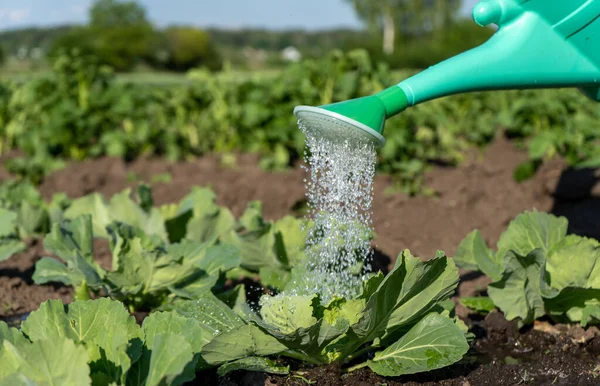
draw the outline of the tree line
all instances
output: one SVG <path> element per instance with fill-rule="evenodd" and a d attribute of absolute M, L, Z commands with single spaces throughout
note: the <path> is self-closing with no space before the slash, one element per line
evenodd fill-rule
<path fill-rule="evenodd" d="M 358 48 L 365 48 L 377 61 L 384 61 L 394 68 L 419 68 L 428 66 L 484 42 L 492 34 L 492 30 L 479 27 L 469 20 L 462 19 L 458 13 L 462 0 L 344 0 L 351 3 L 367 27 L 363 30 L 341 29 L 323 31 L 248 29 L 235 30 L 209 29 L 204 30 L 188 26 L 174 26 L 159 30 L 149 22 L 145 8 L 135 1 L 95 0 L 89 12 L 89 24 L 82 26 L 63 26 L 47 28 L 28 28 L 0 33 L 0 64 L 4 57 L 28 54 L 22 49 L 35 47 L 50 57 L 56 56 L 65 51 L 75 49 L 86 54 L 94 55 L 103 63 L 109 65 L 119 71 L 128 71 L 142 63 L 158 69 L 182 71 L 201 66 L 214 70 L 221 68 L 223 61 L 227 60 L 237 67 L 246 67 L 248 59 L 245 49 L 249 47 L 269 53 L 276 60 L 266 64 L 277 65 L 280 51 L 290 46 L 297 48 L 305 57 L 318 57 L 334 49 L 347 51 Z"/>

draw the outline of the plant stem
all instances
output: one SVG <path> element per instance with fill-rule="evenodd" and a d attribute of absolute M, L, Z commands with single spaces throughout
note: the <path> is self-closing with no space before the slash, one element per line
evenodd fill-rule
<path fill-rule="evenodd" d="M 350 354 L 344 359 L 344 363 L 350 362 L 351 361 L 359 357 L 367 352 L 372 350 L 377 347 L 375 345 L 371 345 L 359 350 L 356 352 L 352 354 Z"/>
<path fill-rule="evenodd" d="M 307 355 L 296 351 L 285 351 L 280 354 L 284 356 L 285 356 L 302 361 L 312 364 L 316 365 L 320 365 L 324 364 L 319 361 L 314 359 Z"/>
<path fill-rule="evenodd" d="M 80 285 L 75 287 L 75 300 L 90 300 L 89 290 L 86 282 L 84 279 Z"/>
<path fill-rule="evenodd" d="M 367 362 L 364 362 L 357 365 L 351 367 L 344 370 L 343 371 L 344 373 L 348 373 L 359 369 L 367 366 Z"/>

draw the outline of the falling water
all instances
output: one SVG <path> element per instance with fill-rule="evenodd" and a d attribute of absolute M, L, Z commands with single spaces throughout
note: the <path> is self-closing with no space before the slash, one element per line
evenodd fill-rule
<path fill-rule="evenodd" d="M 303 289 L 309 293 L 318 293 L 326 301 L 336 295 L 345 298 L 350 298 L 359 294 L 365 271 L 369 270 L 372 255 L 370 241 L 372 231 L 371 208 L 373 193 L 373 180 L 375 172 L 376 156 L 375 148 L 372 144 L 348 140 L 333 140 L 321 137 L 315 137 L 300 121 L 299 126 L 306 136 L 309 153 L 305 154 L 307 176 L 305 180 L 309 210 L 309 226 L 307 230 L 307 266 L 302 279 Z"/>

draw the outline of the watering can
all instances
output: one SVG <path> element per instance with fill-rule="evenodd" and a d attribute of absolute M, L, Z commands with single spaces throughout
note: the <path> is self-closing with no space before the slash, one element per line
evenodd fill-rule
<path fill-rule="evenodd" d="M 459 93 L 496 90 L 546 88 L 578 88 L 591 99 L 600 101 L 600 0 L 482 0 L 473 8 L 472 15 L 475 22 L 481 26 L 497 25 L 498 29 L 491 38 L 480 46 L 444 61 L 374 95 L 317 107 L 299 106 L 294 109 L 294 113 L 303 129 L 317 136 L 335 139 L 366 140 L 378 147 L 385 146 L 385 139 L 382 134 L 385 120 L 412 106 L 434 99 Z"/>

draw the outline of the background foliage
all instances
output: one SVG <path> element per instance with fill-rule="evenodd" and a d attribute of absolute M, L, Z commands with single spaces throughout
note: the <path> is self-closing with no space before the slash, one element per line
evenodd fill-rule
<path fill-rule="evenodd" d="M 320 105 L 372 94 L 413 73 L 408 71 L 392 73 L 385 64 L 373 62 L 364 49 L 345 53 L 334 51 L 320 59 L 309 59 L 288 66 L 281 72 L 266 78 L 237 78 L 227 71 L 216 77 L 202 69 L 190 72 L 188 82 L 167 86 L 155 86 L 116 81 L 114 73 L 95 58 L 74 50 L 57 58 L 50 74 L 23 82 L 0 82 L 0 143 L 2 151 L 21 149 L 29 158 L 26 165 L 13 161 L 12 170 L 37 180 L 56 164 L 48 160 L 73 159 L 77 160 L 108 155 L 131 159 L 143 155 L 164 155 L 174 160 L 211 152 L 258 151 L 263 157 L 262 165 L 269 169 L 281 169 L 292 165 L 304 151 L 304 139 L 291 112 L 296 105 Z M 409 192 L 420 191 L 423 170 L 432 162 L 452 165 L 461 162 L 466 147 L 486 145 L 502 132 L 527 145 L 532 160 L 539 161 L 558 155 L 564 156 L 571 164 L 592 166 L 600 162 L 600 133 L 596 128 L 600 113 L 596 105 L 574 90 L 529 90 L 458 95 L 430 102 L 410 109 L 388 121 L 384 132 L 388 142 L 379 154 L 379 170 L 394 175 L 402 188 Z"/>

